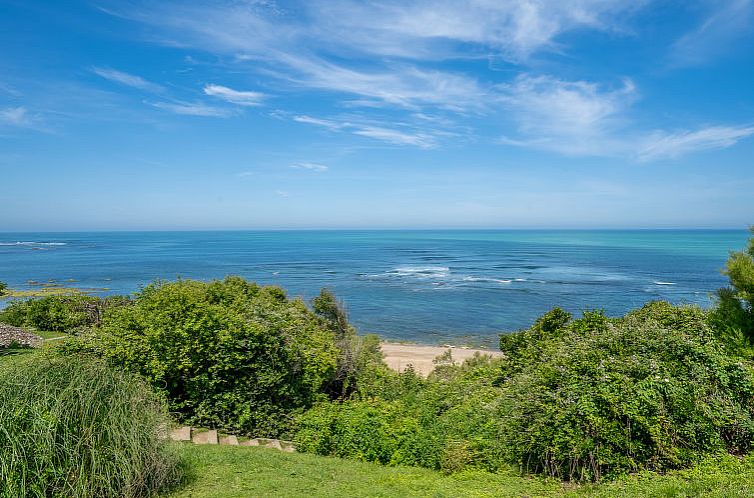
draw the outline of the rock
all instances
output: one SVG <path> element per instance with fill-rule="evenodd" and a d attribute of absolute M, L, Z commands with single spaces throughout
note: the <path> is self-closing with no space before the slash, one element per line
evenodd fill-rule
<path fill-rule="evenodd" d="M 280 443 L 281 442 L 276 439 L 271 439 L 273 440 L 269 440 L 268 445 L 267 443 L 266 447 L 281 450 L 283 449 Z"/>
<path fill-rule="evenodd" d="M 14 343 L 23 347 L 40 347 L 44 339 L 23 329 L 0 323 L 0 348 L 7 347 Z"/>
<path fill-rule="evenodd" d="M 281 439 L 280 443 L 282 452 L 286 452 L 291 453 L 296 452 L 295 445 L 290 441 L 282 441 Z"/>
<path fill-rule="evenodd" d="M 203 432 L 195 433 L 192 439 L 195 444 L 207 444 L 218 445 L 218 434 L 216 430 L 209 430 Z"/>
<path fill-rule="evenodd" d="M 239 444 L 242 446 L 260 446 L 259 440 L 255 438 L 254 439 L 250 439 L 242 442 Z"/>
<path fill-rule="evenodd" d="M 236 436 L 234 435 L 229 435 L 224 437 L 220 438 L 219 443 L 221 445 L 229 445 L 238 446 L 239 442 Z"/>
<path fill-rule="evenodd" d="M 173 429 L 170 434 L 170 438 L 174 441 L 191 441 L 191 427 L 187 426 Z"/>

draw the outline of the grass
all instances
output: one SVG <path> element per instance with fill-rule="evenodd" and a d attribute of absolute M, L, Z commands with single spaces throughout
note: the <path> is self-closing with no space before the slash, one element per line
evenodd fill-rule
<path fill-rule="evenodd" d="M 143 382 L 134 376 L 113 370 L 94 360 L 74 357 L 53 359 L 34 353 L 3 359 L 0 363 L 0 498 L 53 497 L 143 497 L 176 481 L 179 475 L 178 458 L 158 433 L 167 424 L 167 417 L 161 403 Z"/>
<path fill-rule="evenodd" d="M 327 497 L 338 496 L 361 497 L 515 497 L 617 498 L 664 497 L 687 498 L 694 497 L 733 498 L 754 496 L 754 458 L 739 459 L 727 456 L 705 462 L 689 470 L 662 475 L 647 472 L 608 483 L 578 487 L 549 480 L 522 477 L 514 473 L 491 474 L 484 472 L 467 472 L 451 475 L 420 468 L 394 467 L 306 454 L 289 454 L 270 449 L 249 447 L 207 446 L 182 444 L 181 453 L 192 472 L 187 486 L 164 496 L 168 498 L 223 498 L 257 496 L 296 497 Z"/>

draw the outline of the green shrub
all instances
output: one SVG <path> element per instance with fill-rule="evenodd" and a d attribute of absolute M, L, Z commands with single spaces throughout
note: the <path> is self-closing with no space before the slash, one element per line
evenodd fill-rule
<path fill-rule="evenodd" d="M 8 285 L 4 282 L 0 281 L 0 296 L 4 295 L 7 289 L 8 289 Z"/>
<path fill-rule="evenodd" d="M 6 498 L 37 497 L 134 497 L 151 496 L 158 490 L 175 482 L 179 476 L 178 461 L 158 432 L 166 432 L 168 419 L 162 403 L 140 379 L 129 374 L 116 371 L 99 362 L 74 356 L 63 359 L 54 359 L 34 354 L 26 358 L 0 363 L 0 496 Z"/>
<path fill-rule="evenodd" d="M 572 328 L 558 339 L 541 346 L 539 361 L 516 373 L 503 386 L 500 423 L 506 453 L 525 470 L 544 473 L 566 479 L 595 480 L 603 476 L 644 469 L 661 471 L 687 466 L 702 457 L 717 452 L 746 453 L 754 437 L 754 382 L 749 368 L 729 357 L 708 328 L 698 310 L 691 308 L 673 308 L 663 304 L 651 304 L 622 320 L 604 325 L 593 317 L 589 319 L 596 329 Z"/>
<path fill-rule="evenodd" d="M 730 356 L 706 322 L 706 313 L 699 308 L 654 302 L 621 318 L 607 318 L 602 311 L 587 311 L 577 320 L 557 308 L 536 321 L 531 329 L 500 338 L 505 357 L 497 359 L 473 358 L 458 367 L 446 358 L 425 381 L 411 374 L 382 373 L 375 382 L 362 382 L 353 399 L 340 404 L 319 404 L 301 417 L 297 441 L 301 450 L 327 455 L 365 459 L 393 465 L 416 465 L 453 472 L 472 467 L 493 471 L 514 465 L 522 470 L 575 480 L 594 480 L 640 470 L 662 471 L 686 467 L 704 457 L 721 452 L 740 454 L 749 452 L 754 436 L 754 380 L 749 366 Z"/>
<path fill-rule="evenodd" d="M 412 372 L 384 374 L 381 382 L 369 385 L 360 384 L 361 389 L 355 398 L 341 403 L 320 403 L 300 417 L 296 439 L 299 450 L 325 455 L 347 457 L 393 465 L 407 465 L 420 466 L 452 472 L 468 467 L 476 467 L 494 471 L 507 464 L 500 457 L 496 418 L 499 390 L 490 385 L 500 367 L 488 359 L 477 359 L 460 366 L 445 365 L 438 375 L 424 381 Z"/>
<path fill-rule="evenodd" d="M 229 277 L 224 280 L 207 283 L 190 280 L 150 285 L 134 297 L 132 305 L 108 309 L 93 341 L 83 346 L 93 348 L 111 363 L 141 374 L 156 388 L 167 395 L 171 411 L 184 421 L 200 426 L 220 428 L 237 433 L 271 437 L 286 436 L 293 414 L 325 396 L 324 391 L 336 371 L 338 353 L 333 332 L 299 300 L 288 300 L 281 288 L 261 287 L 237 277 Z"/>
<path fill-rule="evenodd" d="M 104 309 L 113 306 L 121 305 L 126 302 L 125 298 L 115 297 L 103 299 L 87 296 L 75 295 L 77 296 L 49 296 L 41 298 L 13 302 L 0 313 L 0 321 L 19 327 L 31 327 L 45 331 L 76 333 L 79 328 L 92 326 L 98 324 Z"/>

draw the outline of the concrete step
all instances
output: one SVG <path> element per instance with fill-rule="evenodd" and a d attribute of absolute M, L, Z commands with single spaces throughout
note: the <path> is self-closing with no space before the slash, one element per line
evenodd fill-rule
<path fill-rule="evenodd" d="M 208 430 L 203 432 L 195 432 L 192 436 L 192 441 L 196 444 L 210 444 L 217 445 L 219 441 L 218 440 L 218 434 L 216 430 Z"/>
<path fill-rule="evenodd" d="M 220 438 L 219 443 L 221 445 L 229 445 L 238 446 L 239 442 L 237 436 L 233 435 L 229 435 Z"/>
<path fill-rule="evenodd" d="M 174 429 L 170 432 L 170 438 L 174 441 L 191 441 L 191 427 L 187 426 L 178 428 Z"/>

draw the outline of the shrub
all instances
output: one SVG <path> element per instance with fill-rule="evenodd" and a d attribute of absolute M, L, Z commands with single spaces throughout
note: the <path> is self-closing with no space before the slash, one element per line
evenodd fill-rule
<path fill-rule="evenodd" d="M 754 356 L 754 236 L 748 240 L 747 248 L 743 251 L 735 251 L 731 253 L 723 273 L 728 276 L 730 285 L 718 290 L 716 306 L 712 309 L 709 315 L 709 323 L 721 339 L 727 344 L 730 351 L 741 356 Z M 754 234 L 754 226 L 749 229 Z"/>
<path fill-rule="evenodd" d="M 569 480 L 596 480 L 642 469 L 661 471 L 688 466 L 703 457 L 720 452 L 739 454 L 748 452 L 754 439 L 754 378 L 749 366 L 730 356 L 707 324 L 704 310 L 656 301 L 621 318 L 607 318 L 602 311 L 587 311 L 577 320 L 561 310 L 553 310 L 535 322 L 531 329 L 500 338 L 505 358 L 493 359 L 477 357 L 457 366 L 448 358 L 425 380 L 410 374 L 383 374 L 373 383 L 362 382 L 352 399 L 340 404 L 319 404 L 301 416 L 297 441 L 301 450 L 322 454 L 367 459 L 393 465 L 416 465 L 453 472 L 472 467 L 495 471 L 515 464 L 523 471 L 541 473 Z"/>
<path fill-rule="evenodd" d="M 507 465 L 500 457 L 496 416 L 499 390 L 490 385 L 499 367 L 488 359 L 477 359 L 460 366 L 445 365 L 438 376 L 423 380 L 411 372 L 385 374 L 380 383 L 362 386 L 355 398 L 339 403 L 320 403 L 300 417 L 296 439 L 299 450 L 325 455 L 347 457 L 393 465 L 414 465 L 453 472 L 468 467 L 477 467 L 493 471 Z M 367 388 L 377 388 L 371 394 Z M 380 397 L 370 396 L 378 392 Z"/>
<path fill-rule="evenodd" d="M 41 298 L 13 302 L 5 309 L 0 312 L 0 321 L 19 327 L 32 327 L 39 330 L 74 333 L 80 328 L 96 325 L 100 322 L 101 315 L 106 308 L 123 304 L 128 301 L 121 297 L 114 297 L 103 299 L 87 296 L 75 295 L 77 296 L 49 296 Z"/>
<path fill-rule="evenodd" d="M 3 296 L 8 288 L 8 285 L 4 282 L 0 281 L 0 296 Z"/>
<path fill-rule="evenodd" d="M 730 358 L 716 341 L 697 310 L 692 308 L 673 308 L 663 304 L 652 304 L 620 321 L 603 326 L 592 318 L 588 320 L 597 327 L 591 331 L 581 327 L 572 328 L 560 338 L 542 346 L 539 361 L 516 373 L 504 384 L 500 419 L 505 452 L 525 470 L 544 473 L 566 479 L 593 480 L 623 472 L 647 469 L 662 471 L 686 466 L 706 455 L 720 451 L 743 453 L 749 451 L 754 433 L 754 382 L 749 368 Z"/>
<path fill-rule="evenodd" d="M 299 300 L 289 300 L 281 289 L 274 287 L 261 287 L 237 277 L 229 277 L 224 280 L 207 283 L 188 280 L 150 285 L 137 295 L 131 305 L 108 309 L 91 347 L 112 363 L 142 374 L 154 387 L 167 395 L 170 408 L 181 419 L 194 425 L 214 427 L 256 436 L 286 436 L 293 412 L 309 406 L 323 396 L 324 388 L 334 376 L 338 355 L 334 334 Z"/>
<path fill-rule="evenodd" d="M 140 379 L 130 374 L 116 371 L 99 362 L 74 356 L 63 359 L 53 359 L 36 355 L 0 364 L 0 496 L 9 498 L 54 496 L 59 497 L 133 497 L 150 496 L 179 478 L 178 461 L 158 433 L 166 430 L 168 418 L 163 404 Z"/>

